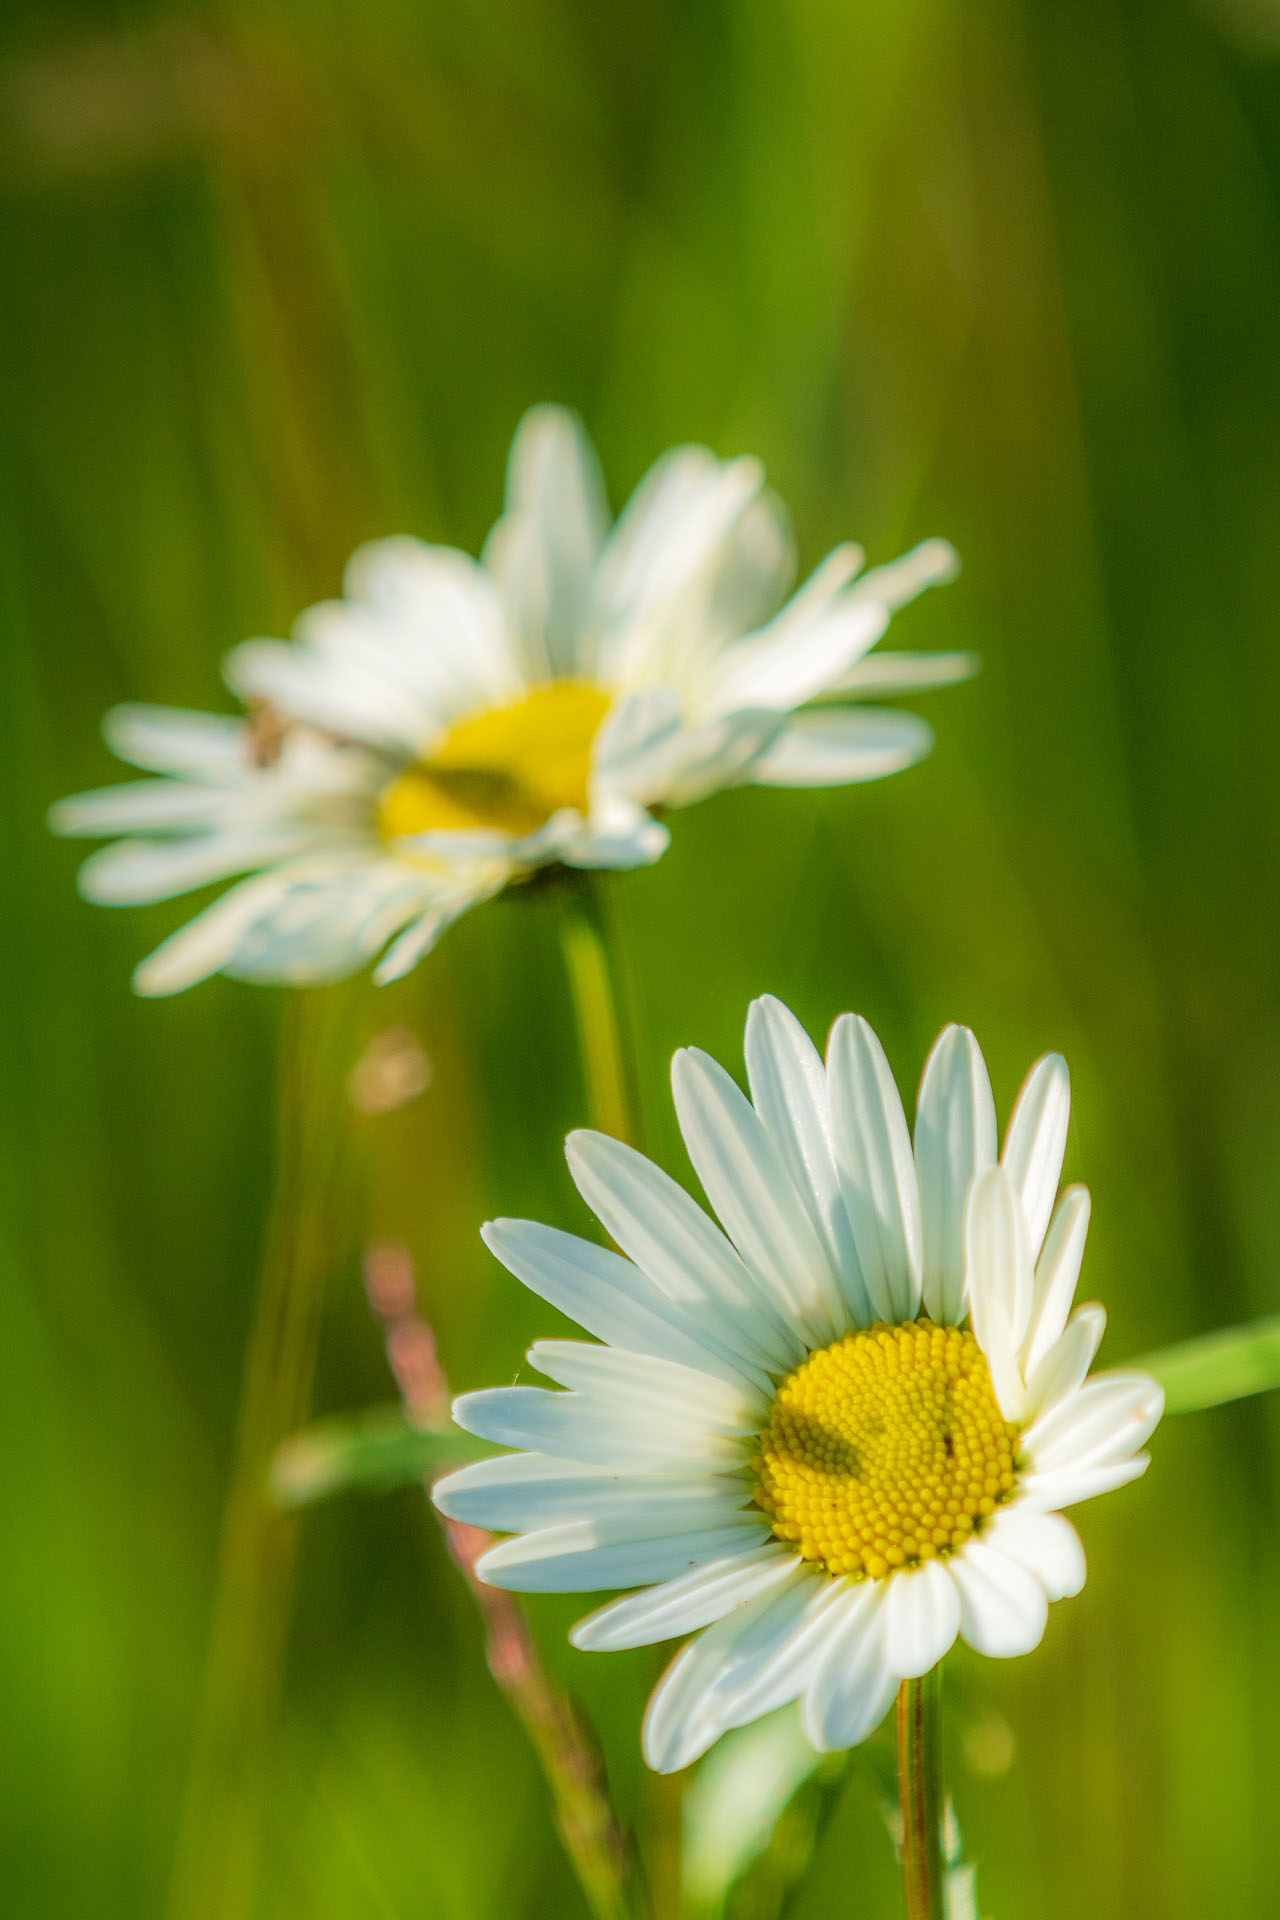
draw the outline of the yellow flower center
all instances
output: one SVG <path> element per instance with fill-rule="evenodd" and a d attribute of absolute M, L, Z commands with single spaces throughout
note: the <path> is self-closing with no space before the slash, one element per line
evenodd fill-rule
<path fill-rule="evenodd" d="M 755 1501 L 770 1518 L 774 1534 L 831 1573 L 876 1577 L 956 1550 L 1008 1496 L 1016 1485 L 1018 1427 L 1004 1420 L 994 1396 L 987 1362 L 972 1333 L 921 1321 L 854 1332 L 810 1357 L 779 1386 L 755 1463 Z"/>
<path fill-rule="evenodd" d="M 465 832 L 491 828 L 520 836 L 536 830 L 561 808 L 587 811 L 592 744 L 611 702 L 609 695 L 594 685 L 567 679 L 539 688 L 513 704 L 474 715 L 453 726 L 428 759 L 406 770 L 385 788 L 378 801 L 378 825 L 388 842 L 433 831 Z"/>

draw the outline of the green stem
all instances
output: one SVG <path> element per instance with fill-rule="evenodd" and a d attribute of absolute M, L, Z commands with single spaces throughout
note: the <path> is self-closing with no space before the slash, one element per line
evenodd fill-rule
<path fill-rule="evenodd" d="M 898 1692 L 897 1715 L 899 1791 L 903 1826 L 901 1854 L 907 1920 L 943 1920 L 941 1830 L 943 1805 L 940 1728 L 940 1667 L 935 1667 L 923 1677 L 903 1681 Z"/>
<path fill-rule="evenodd" d="M 292 1595 L 298 1518 L 272 1502 L 267 1487 L 268 1466 L 279 1444 L 307 1419 L 326 1277 L 332 1263 L 331 1198 L 339 1136 L 336 1102 L 341 1087 L 333 1070 L 329 995 L 290 996 L 281 1040 L 276 1166 L 269 1218 L 241 1389 L 232 1477 L 225 1503 L 204 1687 L 168 1910 L 173 1920 L 242 1920 L 253 1911 L 266 1758 L 278 1694 Z"/>
<path fill-rule="evenodd" d="M 634 1128 L 627 1070 L 624 1060 L 615 979 L 594 880 L 583 874 L 564 897 L 561 926 L 562 948 L 575 1017 L 591 1122 L 600 1131 L 624 1141 L 633 1141 Z"/>

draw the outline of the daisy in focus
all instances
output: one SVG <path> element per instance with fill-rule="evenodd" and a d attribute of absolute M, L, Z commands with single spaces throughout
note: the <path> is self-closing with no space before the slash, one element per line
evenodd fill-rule
<path fill-rule="evenodd" d="M 925 1065 L 912 1139 L 885 1056 L 867 1022 L 847 1013 L 835 1023 L 825 1063 L 788 1009 L 769 997 L 752 1005 L 745 1030 L 749 1100 L 721 1067 L 695 1049 L 676 1054 L 672 1080 L 682 1136 L 719 1226 L 673 1181 L 632 1149 L 591 1131 L 569 1136 L 568 1165 L 583 1197 L 621 1252 L 533 1223 L 501 1220 L 485 1228 L 486 1243 L 516 1277 L 603 1342 L 537 1341 L 527 1357 L 561 1392 L 521 1384 L 461 1395 L 453 1410 L 459 1426 L 518 1451 L 469 1466 L 436 1483 L 432 1496 L 446 1515 L 512 1535 L 482 1556 L 476 1572 L 493 1585 L 532 1592 L 637 1588 L 580 1621 L 570 1637 L 581 1649 L 621 1649 L 692 1634 L 651 1697 L 642 1734 L 647 1763 L 661 1773 L 687 1767 L 723 1733 L 798 1698 L 806 1735 L 818 1751 L 855 1745 L 878 1726 L 902 1681 L 932 1669 L 959 1636 L 981 1653 L 1007 1659 L 1038 1645 L 1051 1602 L 1078 1593 L 1086 1577 L 1082 1544 L 1060 1510 L 1138 1477 L 1164 1396 L 1141 1372 L 1088 1373 L 1106 1322 L 1100 1305 L 1072 1308 L 1088 1224 L 1088 1193 L 1071 1187 L 1054 1210 L 1070 1112 L 1066 1063 L 1049 1055 L 1030 1072 L 999 1153 L 991 1084 L 972 1034 L 946 1028 Z"/>
<path fill-rule="evenodd" d="M 926 722 L 859 699 L 958 681 L 974 669 L 969 655 L 870 654 L 895 609 L 955 571 L 953 550 L 936 539 L 865 575 L 857 547 L 838 547 L 788 600 L 795 567 L 787 517 L 754 458 L 720 460 L 703 447 L 677 447 L 655 463 L 612 528 L 596 457 L 575 415 L 540 406 L 521 422 L 510 455 L 505 509 L 477 561 L 456 550 L 398 537 L 360 548 L 347 567 L 343 598 L 304 613 L 291 641 L 252 640 L 230 653 L 225 677 L 249 709 L 244 720 L 141 705 L 114 709 L 103 729 L 113 752 L 156 778 L 64 799 L 49 816 L 58 833 L 121 837 L 81 867 L 80 890 L 99 904 L 143 904 L 232 878 L 238 883 L 159 948 L 134 975 L 139 992 L 169 994 L 220 970 L 245 979 L 295 982 L 337 978 L 376 958 L 380 982 L 407 972 L 458 914 L 543 865 L 632 868 L 659 859 L 670 833 L 655 815 L 734 785 L 828 786 L 879 778 L 921 759 L 933 742 Z"/>

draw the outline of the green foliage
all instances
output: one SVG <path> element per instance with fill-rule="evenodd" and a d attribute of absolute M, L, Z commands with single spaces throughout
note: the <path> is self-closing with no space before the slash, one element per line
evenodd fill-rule
<path fill-rule="evenodd" d="M 1137 1364 L 1160 1380 L 1166 1394 L 1166 1413 L 1194 1412 L 1280 1386 L 1280 1315 L 1242 1327 L 1231 1328 L 1146 1355 Z"/>
<path fill-rule="evenodd" d="M 747 998 L 775 990 L 819 1032 L 848 1005 L 872 1018 L 906 1087 L 945 1020 L 977 1028 L 1005 1111 L 1031 1058 L 1054 1046 L 1071 1060 L 1076 1104 L 1068 1170 L 1095 1198 L 1083 1288 L 1109 1307 L 1104 1363 L 1275 1311 L 1280 1297 L 1280 798 L 1271 700 L 1280 581 L 1280 73 L 1268 9 L 1239 0 L 868 0 L 458 1 L 10 2 L 0 52 L 0 692 L 5 880 L 0 1032 L 0 1526 L 10 1547 L 0 1597 L 5 1909 L 40 1920 L 163 1913 L 196 1721 L 243 1352 L 272 1176 L 276 993 L 216 981 L 171 1004 L 132 1000 L 129 970 L 196 902 L 112 914 L 75 898 L 76 850 L 47 837 L 42 810 L 59 794 L 121 776 L 97 736 L 101 710 L 121 698 L 222 706 L 221 653 L 334 590 L 357 541 L 404 528 L 474 549 L 497 510 L 507 440 L 527 403 L 557 397 L 583 409 L 617 502 L 664 445 L 691 437 L 759 453 L 794 512 L 804 564 L 851 535 L 878 561 L 932 532 L 956 542 L 965 574 L 901 617 L 895 644 L 980 651 L 980 677 L 914 703 L 939 733 L 927 764 L 863 791 L 729 794 L 679 816 L 670 855 L 608 889 L 621 934 L 648 1141 L 685 1178 L 664 1085 L 669 1052 L 690 1041 L 736 1061 Z M 1006 1920 L 1182 1920 L 1270 1911 L 1275 1869 L 1260 1785 L 1280 1777 L 1279 1579 L 1275 1404 L 1262 1398 L 1157 1431 L 1148 1478 L 1081 1513 L 1091 1577 L 1031 1659 L 958 1670 L 1012 1729 L 1010 1766 L 958 1739 L 948 1772 L 987 1911 Z M 301 1513 L 295 1611 L 263 1784 L 253 1920 L 533 1920 L 581 1912 L 521 1731 L 490 1683 L 473 1611 L 417 1488 Z M 554 1318 L 482 1253 L 476 1224 L 500 1212 L 586 1229 L 558 1143 L 585 1115 L 551 905 L 515 895 L 461 924 L 420 972 L 392 990 L 353 987 L 336 1091 L 376 1034 L 407 1025 L 430 1059 L 430 1086 L 402 1108 L 349 1116 L 347 1219 L 330 1241 L 315 1418 L 390 1398 L 384 1351 L 356 1276 L 368 1240 L 405 1242 L 443 1361 L 458 1388 L 509 1380 Z M 575 1655 L 563 1630 L 584 1604 L 546 1599 L 529 1608 L 542 1648 L 597 1725 L 625 1816 L 644 1807 L 636 1724 L 659 1657 Z M 874 1798 L 857 1772 L 833 1804 L 788 1920 L 894 1913 L 894 1867 Z"/>
<path fill-rule="evenodd" d="M 371 1409 L 361 1415 L 323 1420 L 294 1435 L 276 1451 L 269 1480 L 273 1496 L 283 1506 L 302 1506 L 351 1490 L 383 1491 L 425 1481 L 465 1461 L 498 1451 L 451 1426 L 441 1430 L 428 1430 L 411 1426 L 398 1406 Z"/>
<path fill-rule="evenodd" d="M 804 1738 L 795 1707 L 787 1707 L 724 1737 L 698 1770 L 684 1799 L 684 1885 L 692 1920 L 715 1920 L 726 1911 L 735 1886 L 751 1868 L 757 1867 L 756 1880 L 782 1881 L 770 1905 L 781 1906 L 779 1894 L 799 1877 L 793 1869 L 806 1863 L 808 1852 L 788 1815 L 799 1791 L 819 1772 L 843 1774 L 843 1762 L 818 1755 Z M 752 1912 L 761 1912 L 766 1889 L 753 1887 Z M 763 1858 L 768 1873 L 762 1876 L 757 1865 Z"/>

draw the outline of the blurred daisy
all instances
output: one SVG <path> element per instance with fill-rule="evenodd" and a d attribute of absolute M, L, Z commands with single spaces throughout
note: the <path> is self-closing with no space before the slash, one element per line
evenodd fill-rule
<path fill-rule="evenodd" d="M 1066 1064 L 1050 1055 L 1029 1074 L 997 1161 L 995 1112 L 983 1058 L 967 1030 L 947 1028 L 926 1063 L 912 1140 L 885 1057 L 867 1022 L 848 1014 L 835 1023 L 825 1065 L 792 1014 L 766 998 L 751 1008 L 745 1041 L 751 1100 L 713 1060 L 693 1050 L 676 1054 L 672 1079 L 683 1138 L 721 1228 L 653 1164 L 604 1135 L 575 1133 L 567 1145 L 573 1179 L 621 1253 L 530 1222 L 494 1222 L 486 1243 L 519 1279 L 604 1342 L 537 1341 L 528 1359 L 567 1392 L 515 1385 L 461 1396 L 454 1417 L 467 1430 L 520 1451 L 472 1465 L 436 1484 L 433 1497 L 447 1515 L 513 1535 L 479 1560 L 481 1578 L 518 1591 L 639 1588 L 580 1621 L 571 1638 L 582 1649 L 622 1649 L 694 1633 L 654 1692 L 644 1723 L 645 1758 L 660 1772 L 686 1767 L 723 1733 L 798 1697 L 807 1738 L 821 1751 L 855 1744 L 876 1728 L 902 1680 L 930 1670 L 960 1636 L 981 1653 L 1010 1658 L 1039 1643 L 1050 1602 L 1078 1592 L 1086 1575 L 1080 1539 L 1058 1510 L 1136 1478 L 1149 1462 L 1141 1450 L 1162 1412 L 1161 1388 L 1139 1372 L 1086 1376 L 1105 1324 L 1101 1306 L 1072 1307 L 1088 1221 L 1088 1194 L 1073 1187 L 1053 1213 L 1070 1109 Z"/>
<path fill-rule="evenodd" d="M 344 599 L 305 612 L 291 642 L 252 640 L 228 656 L 226 678 L 255 716 L 247 721 L 135 706 L 107 715 L 107 741 L 124 760 L 166 777 L 63 800 L 50 817 L 61 833 L 127 836 L 81 868 L 82 892 L 103 904 L 151 902 L 237 875 L 250 875 L 141 965 L 135 982 L 143 993 L 169 993 L 219 970 L 252 979 L 311 980 L 349 973 L 382 951 L 375 978 L 389 980 L 409 969 L 457 914 L 542 864 L 628 868 L 657 860 L 670 836 L 652 810 L 679 807 L 732 784 L 827 785 L 872 779 L 902 769 L 928 752 L 932 733 L 916 715 L 854 704 L 860 696 L 942 685 L 972 671 L 969 655 L 869 654 L 896 608 L 955 570 L 952 549 L 937 540 L 861 577 L 859 550 L 841 546 L 784 605 L 794 566 L 787 519 L 754 458 L 721 461 L 701 447 L 675 448 L 654 465 L 611 530 L 598 463 L 578 421 L 561 408 L 539 407 L 524 419 L 511 450 L 505 510 L 477 562 L 457 551 L 399 537 L 361 548 L 347 567 Z"/>

